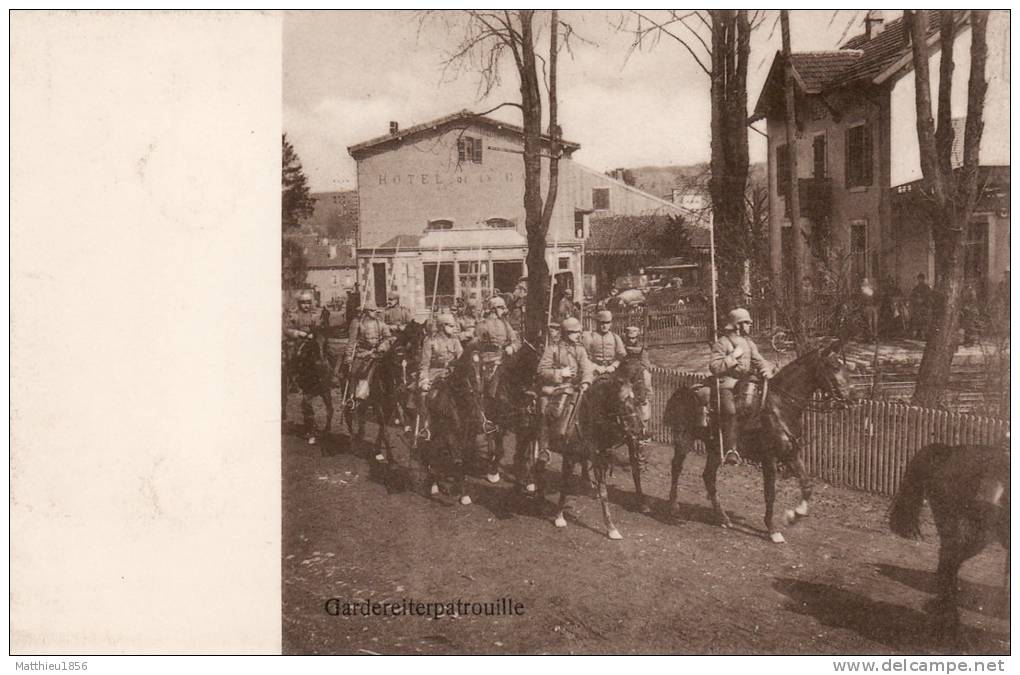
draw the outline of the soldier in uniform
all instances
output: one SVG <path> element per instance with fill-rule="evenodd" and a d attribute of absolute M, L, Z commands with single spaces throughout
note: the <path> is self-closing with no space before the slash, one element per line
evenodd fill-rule
<path fill-rule="evenodd" d="M 458 337 L 463 344 L 473 339 L 475 335 L 475 329 L 479 319 L 478 314 L 478 300 L 472 296 L 465 302 L 464 307 L 457 319 L 458 333 Z"/>
<path fill-rule="evenodd" d="M 556 316 L 559 322 L 571 317 L 577 318 L 577 309 L 573 301 L 573 288 L 567 287 L 563 289 L 562 295 L 557 306 Z"/>
<path fill-rule="evenodd" d="M 525 331 L 525 321 L 528 289 L 526 278 L 522 278 L 517 284 L 512 294 L 509 308 L 510 312 L 509 319 L 512 326 L 522 335 Z"/>
<path fill-rule="evenodd" d="M 421 416 L 423 425 L 427 427 L 428 408 L 426 404 L 426 397 L 436 384 L 448 375 L 450 365 L 463 354 L 463 347 L 456 335 L 457 322 L 450 313 L 443 313 L 437 317 L 438 331 L 425 341 L 418 375 L 419 401 L 419 412 Z"/>
<path fill-rule="evenodd" d="M 635 376 L 632 382 L 634 388 L 635 400 L 641 411 L 642 419 L 646 423 L 651 420 L 651 410 L 650 399 L 652 390 L 651 375 L 651 363 L 646 349 L 640 342 L 641 329 L 636 326 L 627 326 L 624 330 L 624 345 L 625 355 L 623 362 L 637 361 L 640 365 L 640 377 Z"/>
<path fill-rule="evenodd" d="M 489 301 L 489 311 L 484 319 L 477 323 L 475 329 L 475 337 L 472 343 L 479 352 L 483 367 L 483 371 L 488 379 L 486 385 L 488 394 L 493 397 L 498 384 L 496 373 L 504 355 L 511 355 L 520 349 L 521 343 L 518 334 L 506 319 L 507 311 L 506 302 L 500 296 L 493 296 Z"/>
<path fill-rule="evenodd" d="M 626 355 L 623 342 L 620 337 L 611 330 L 613 317 L 612 313 L 607 310 L 602 310 L 596 313 L 597 328 L 595 332 L 586 334 L 583 339 L 583 343 L 593 364 L 595 376 L 615 372 Z"/>
<path fill-rule="evenodd" d="M 315 328 L 319 326 L 321 316 L 313 310 L 313 296 L 310 290 L 302 290 L 297 297 L 298 307 L 287 312 L 284 318 L 283 326 L 284 338 L 291 340 L 310 337 Z"/>
<path fill-rule="evenodd" d="M 391 290 L 387 297 L 387 306 L 383 313 L 383 319 L 393 335 L 402 330 L 413 319 L 412 314 L 410 310 L 399 303 L 401 299 L 399 293 Z"/>
<path fill-rule="evenodd" d="M 309 290 L 302 290 L 297 296 L 298 307 L 285 313 L 283 324 L 284 350 L 283 352 L 285 376 L 282 385 L 282 417 L 286 419 L 286 408 L 287 398 L 290 392 L 290 370 L 289 365 L 297 354 L 300 341 L 312 339 L 314 332 L 320 328 L 320 315 L 313 310 L 313 293 Z M 314 414 L 312 404 L 312 396 L 307 392 L 302 392 L 301 409 L 306 429 L 313 429 Z M 314 436 L 309 431 L 309 441 L 314 443 Z M 321 354 L 323 358 L 330 359 L 327 347 L 327 353 Z"/>
<path fill-rule="evenodd" d="M 581 341 L 582 329 L 581 323 L 576 318 L 570 317 L 560 323 L 561 341 L 550 345 L 544 351 L 538 366 L 538 376 L 542 385 L 543 394 L 539 400 L 540 426 L 539 445 L 541 453 L 548 454 L 550 435 L 561 436 L 567 431 L 565 427 L 581 392 L 587 389 L 594 379 L 593 365 Z"/>
<path fill-rule="evenodd" d="M 726 464 L 739 464 L 740 457 L 736 449 L 737 431 L 736 389 L 739 383 L 747 383 L 756 373 L 766 379 L 772 378 L 776 367 L 761 356 L 756 345 L 749 335 L 752 322 L 749 312 L 743 308 L 736 308 L 729 313 L 728 322 L 724 328 L 724 334 L 712 345 L 709 367 L 710 372 L 719 380 L 720 413 Z"/>
<path fill-rule="evenodd" d="M 378 355 L 385 352 L 390 346 L 393 340 L 389 327 L 379 316 L 379 309 L 373 305 L 364 305 L 361 318 L 353 322 L 350 329 L 345 361 L 350 366 L 350 382 L 355 385 L 355 393 L 361 390 L 360 398 L 367 398 L 367 386 L 360 385 L 360 381 L 369 379 L 371 367 Z"/>

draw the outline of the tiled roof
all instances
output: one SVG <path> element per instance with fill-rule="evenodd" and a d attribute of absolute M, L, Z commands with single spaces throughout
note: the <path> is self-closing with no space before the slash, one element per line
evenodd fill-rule
<path fill-rule="evenodd" d="M 423 235 L 407 235 L 401 234 L 389 239 L 375 248 L 382 249 L 409 249 L 418 247 Z"/>
<path fill-rule="evenodd" d="M 843 49 L 828 51 L 795 53 L 791 55 L 795 71 L 801 82 L 804 89 L 809 93 L 820 92 L 839 79 L 841 75 L 863 57 L 864 51 L 856 49 Z"/>
<path fill-rule="evenodd" d="M 521 127 L 485 116 L 476 114 L 465 109 L 447 116 L 399 130 L 395 133 L 377 137 L 361 143 L 348 147 L 348 152 L 357 159 L 358 155 L 375 147 L 388 143 L 402 141 L 411 136 L 429 132 L 460 123 L 478 124 L 488 126 L 517 135 L 523 136 L 524 131 Z M 568 155 L 581 147 L 578 143 L 561 139 L 561 144 Z M 541 139 L 545 142 L 551 141 L 548 136 L 543 135 Z"/>
<path fill-rule="evenodd" d="M 902 17 L 886 23 L 883 30 L 870 40 L 862 34 L 848 40 L 840 49 L 860 49 L 864 55 L 849 67 L 833 84 L 837 86 L 862 80 L 870 81 L 911 50 L 905 34 L 906 30 Z M 929 11 L 927 15 L 928 19 L 928 37 L 938 33 L 942 14 L 937 11 Z"/>

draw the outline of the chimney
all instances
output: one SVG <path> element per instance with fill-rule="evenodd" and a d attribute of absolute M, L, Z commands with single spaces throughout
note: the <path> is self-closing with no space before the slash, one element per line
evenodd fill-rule
<path fill-rule="evenodd" d="M 335 259 L 337 256 L 337 244 L 329 244 L 329 259 Z"/>
<path fill-rule="evenodd" d="M 864 21 L 865 25 L 865 35 L 868 40 L 878 36 L 884 28 L 884 24 L 885 18 L 883 10 L 868 10 Z"/>
<path fill-rule="evenodd" d="M 393 135 L 397 134 L 399 130 L 398 122 L 394 121 L 389 121 L 389 134 Z"/>

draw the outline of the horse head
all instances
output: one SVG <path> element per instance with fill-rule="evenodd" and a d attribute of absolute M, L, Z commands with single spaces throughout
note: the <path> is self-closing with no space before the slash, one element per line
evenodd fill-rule
<path fill-rule="evenodd" d="M 844 342 L 840 339 L 835 339 L 827 346 L 817 351 L 817 362 L 814 370 L 816 378 L 820 383 L 823 394 L 837 401 L 848 401 L 851 397 L 851 392 L 849 372 L 852 368 L 852 364 L 848 365 L 841 355 Z"/>
<path fill-rule="evenodd" d="M 644 426 L 636 401 L 633 385 L 628 379 L 619 375 L 598 378 L 587 393 L 592 399 L 592 406 L 596 419 L 613 425 L 626 442 L 635 441 L 643 436 Z"/>

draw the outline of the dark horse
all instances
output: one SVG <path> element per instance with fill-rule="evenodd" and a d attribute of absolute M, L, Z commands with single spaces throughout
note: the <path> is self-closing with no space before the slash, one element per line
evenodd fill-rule
<path fill-rule="evenodd" d="M 842 343 L 835 341 L 826 347 L 810 351 L 784 367 L 768 383 L 761 409 L 755 417 L 757 428 L 742 428 L 740 435 L 741 452 L 750 459 L 761 462 L 766 507 L 764 520 L 770 539 L 776 543 L 784 543 L 784 536 L 774 527 L 773 518 L 777 469 L 780 463 L 785 464 L 798 479 L 803 499 L 796 508 L 784 511 L 785 524 L 793 524 L 797 518 L 806 516 L 812 491 L 811 480 L 800 458 L 802 429 L 802 414 L 811 402 L 815 392 L 821 390 L 825 396 L 844 402 L 849 398 L 848 374 L 838 352 Z M 696 388 L 681 387 L 674 392 L 666 406 L 663 422 L 672 428 L 674 452 L 669 500 L 670 511 L 674 516 L 678 514 L 678 482 L 690 445 L 696 440 L 702 440 L 706 449 L 706 462 L 702 477 L 715 514 L 723 528 L 732 525 L 718 498 L 716 487 L 717 473 L 722 461 L 718 443 L 718 426 L 713 414 L 707 421 L 701 413 L 702 404 Z"/>
<path fill-rule="evenodd" d="M 609 539 L 623 539 L 611 518 L 608 497 L 608 477 L 611 466 L 610 449 L 622 444 L 626 445 L 634 457 L 644 430 L 640 414 L 634 402 L 633 386 L 628 379 L 614 374 L 597 378 L 581 396 L 572 415 L 562 436 L 552 438 L 553 448 L 562 454 L 562 479 L 558 508 L 554 522 L 557 527 L 565 527 L 567 523 L 564 513 L 576 464 L 590 463 L 592 484 L 599 500 Z"/>
<path fill-rule="evenodd" d="M 482 377 L 478 354 L 472 349 L 466 349 L 462 355 L 451 364 L 449 375 L 435 383 L 433 388 L 425 398 L 425 404 L 428 408 L 429 426 L 428 434 L 421 441 L 421 459 L 428 475 L 430 497 L 439 494 L 439 482 L 442 475 L 452 475 L 454 483 L 452 493 L 460 496 L 460 504 L 471 505 L 471 499 L 464 487 L 467 465 L 474 454 L 477 435 L 482 432 L 483 416 L 479 403 L 482 387 Z"/>
<path fill-rule="evenodd" d="M 530 493 L 536 492 L 537 476 L 541 477 L 546 462 L 539 460 L 536 454 L 538 431 L 534 385 L 539 355 L 529 344 L 525 344 L 521 349 L 511 356 L 505 356 L 491 375 L 494 384 L 485 386 L 482 396 L 482 407 L 485 417 L 483 425 L 488 451 L 487 479 L 491 482 L 498 482 L 500 475 L 500 466 L 505 453 L 505 437 L 508 432 L 513 432 L 515 439 L 515 475 L 518 486 Z"/>
<path fill-rule="evenodd" d="M 926 498 L 931 507 L 940 542 L 936 599 L 929 605 L 941 628 L 954 635 L 959 627 L 959 615 L 957 607 L 958 573 L 963 563 L 983 550 L 988 544 L 998 541 L 1007 550 L 1006 569 L 1008 594 L 1010 534 L 1010 454 L 1005 448 L 989 446 L 951 446 L 933 443 L 919 451 L 908 463 L 900 488 L 894 500 L 889 519 L 891 531 L 902 537 L 916 538 L 920 537 L 919 514 Z"/>
<path fill-rule="evenodd" d="M 315 415 L 312 403 L 316 397 L 322 398 L 327 414 L 325 433 L 331 432 L 334 409 L 332 399 L 332 376 L 335 358 L 330 351 L 325 330 L 315 330 L 306 338 L 298 338 L 284 364 L 284 404 L 288 393 L 289 383 L 294 383 L 302 394 L 301 408 L 305 433 L 309 443 L 313 445 L 316 441 Z"/>
<path fill-rule="evenodd" d="M 395 420 L 405 425 L 409 416 L 407 412 L 408 389 L 417 371 L 417 360 L 420 356 L 425 334 L 425 326 L 411 320 L 398 334 L 389 350 L 375 357 L 375 362 L 370 367 L 368 396 L 363 399 L 354 398 L 352 393 L 357 383 L 350 381 L 347 386 L 348 398 L 346 402 L 351 411 L 347 416 L 347 424 L 351 434 L 352 442 L 360 443 L 364 438 L 366 420 L 369 410 L 374 411 L 378 429 L 375 444 L 374 460 L 393 462 L 392 447 L 387 430 L 388 425 Z"/>

